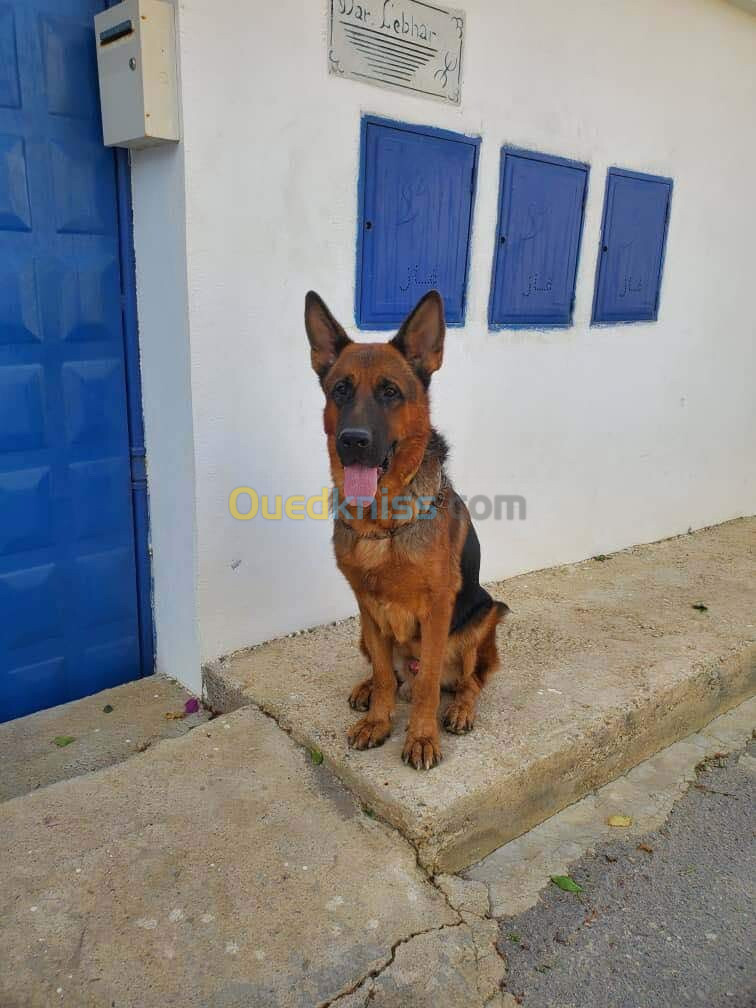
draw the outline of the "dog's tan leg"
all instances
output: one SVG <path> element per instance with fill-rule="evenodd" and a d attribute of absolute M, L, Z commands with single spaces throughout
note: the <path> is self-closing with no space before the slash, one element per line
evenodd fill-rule
<path fill-rule="evenodd" d="M 373 678 L 372 674 L 357 683 L 350 693 L 348 701 L 351 708 L 355 710 L 367 711 L 369 709 Z M 359 649 L 370 665 L 370 655 L 365 644 L 364 634 L 361 626 Z"/>
<path fill-rule="evenodd" d="M 440 699 L 441 668 L 447 643 L 452 605 L 445 599 L 434 599 L 428 616 L 421 621 L 421 641 L 420 668 L 413 682 L 411 714 L 402 755 L 403 760 L 418 769 L 422 768 L 429 769 L 442 759 L 438 721 L 438 710 Z"/>
<path fill-rule="evenodd" d="M 392 639 L 383 634 L 368 611 L 361 607 L 361 620 L 363 640 L 373 666 L 373 676 L 360 686 L 370 685 L 370 703 L 368 713 L 348 730 L 348 740 L 351 747 L 362 750 L 382 744 L 391 733 L 391 721 L 395 707 L 396 679 L 393 668 L 393 644 Z"/>
<path fill-rule="evenodd" d="M 455 691 L 455 696 L 447 708 L 443 724 L 450 733 L 463 734 L 470 731 L 474 725 L 477 700 L 481 690 L 481 686 L 475 674 L 477 659 L 477 647 L 474 640 L 463 654 L 462 675 Z"/>

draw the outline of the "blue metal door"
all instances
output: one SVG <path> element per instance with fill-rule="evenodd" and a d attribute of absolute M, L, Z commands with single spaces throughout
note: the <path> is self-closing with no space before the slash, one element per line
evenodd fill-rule
<path fill-rule="evenodd" d="M 125 237 L 119 225 L 119 175 L 115 153 L 102 146 L 92 17 L 103 5 L 95 0 L 0 0 L 0 721 L 12 718 L 136 678 L 145 670 L 140 622 L 131 469 L 124 310 L 129 304 L 130 271 L 121 254 Z"/>

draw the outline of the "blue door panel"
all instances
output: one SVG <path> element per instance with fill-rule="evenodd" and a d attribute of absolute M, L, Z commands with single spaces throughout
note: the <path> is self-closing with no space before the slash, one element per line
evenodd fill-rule
<path fill-rule="evenodd" d="M 369 119 L 363 121 L 360 239 L 358 245 L 357 322 L 362 328 L 383 329 L 397 327 L 424 294 L 434 288 L 443 293 L 447 322 L 458 325 L 464 322 L 470 235 L 477 162 L 478 140 L 458 135 Z"/>
<path fill-rule="evenodd" d="M 672 182 L 668 179 L 611 168 L 608 173 L 594 303 L 593 322 L 626 322 L 652 320 L 657 318 Z"/>
<path fill-rule="evenodd" d="M 31 213 L 28 190 L 26 146 L 22 137 L 12 134 L 0 134 L 0 230 L 30 231 L 31 227 Z"/>
<path fill-rule="evenodd" d="M 571 320 L 588 172 L 588 165 L 528 152 L 516 152 L 504 149 L 502 155 L 500 209 L 490 311 L 490 326 L 569 325 Z"/>
<path fill-rule="evenodd" d="M 92 16 L 104 5 L 98 0 L 13 0 L 0 3 L 0 720 L 12 718 L 132 679 L 142 673 L 122 297 L 122 236 L 119 230 L 117 157 L 102 145 Z"/>
<path fill-rule="evenodd" d="M 27 343 L 37 343 L 41 341 L 42 331 L 38 308 L 35 267 L 34 259 L 30 257 L 26 260 L 18 259 L 13 267 L 9 261 L 4 263 L 0 260 L 0 346 Z"/>
<path fill-rule="evenodd" d="M 118 337 L 118 325 L 113 329 L 115 321 L 109 308 L 120 296 L 118 261 L 114 257 L 98 254 L 93 256 L 82 255 L 76 265 L 58 263 L 57 275 L 48 282 L 57 282 L 59 289 L 59 315 L 58 322 L 62 339 L 75 342 L 112 339 Z"/>
<path fill-rule="evenodd" d="M 25 364 L 17 365 L 7 364 L 0 372 L 0 453 L 10 454 L 43 447 L 47 444 L 44 398 L 44 370 L 42 364 Z"/>
<path fill-rule="evenodd" d="M 100 690 L 121 685 L 134 679 L 134 668 L 140 661 L 139 639 L 134 635 L 124 638 L 88 648 L 85 653 L 81 664 L 74 669 L 71 678 L 71 685 L 74 690 L 83 693 L 89 692 L 88 684 L 95 676 L 101 684 Z"/>
<path fill-rule="evenodd" d="M 45 707 L 53 706 L 67 702 L 70 698 L 66 674 L 65 662 L 63 658 L 58 658 L 10 669 L 4 677 L 3 694 L 13 705 L 13 717 L 23 716 Z"/>
<path fill-rule="evenodd" d="M 41 40 L 42 57 L 47 108 L 50 114 L 88 120 L 96 119 L 99 113 L 97 88 L 92 89 L 92 82 L 96 80 L 96 50 L 93 44 L 93 30 L 90 24 L 82 24 L 76 20 L 62 19 L 49 14 L 40 14 L 38 24 Z M 101 4 L 82 4 L 76 5 L 83 11 L 89 7 L 95 12 L 102 8 Z"/>
<path fill-rule="evenodd" d="M 6 614 L 13 614 L 13 621 L 4 617 L 1 636 L 9 652 L 49 641 L 60 641 L 64 632 L 64 617 L 61 596 L 60 572 L 57 565 L 51 564 L 19 570 L 0 576 L 0 611 Z"/>
<path fill-rule="evenodd" d="M 121 530 L 128 528 L 130 481 L 130 468 L 125 458 L 117 457 L 85 462 L 73 463 L 69 466 L 70 488 L 74 525 L 71 532 L 77 542 L 88 540 L 113 541 Z"/>
<path fill-rule="evenodd" d="M 16 45 L 16 34 L 14 10 L 8 3 L 0 3 L 0 108 L 18 108 L 20 104 L 20 91 Z"/>
<path fill-rule="evenodd" d="M 0 474 L 0 557 L 10 554 L 43 549 L 52 546 L 54 541 L 51 472 L 49 467 L 6 471 Z"/>

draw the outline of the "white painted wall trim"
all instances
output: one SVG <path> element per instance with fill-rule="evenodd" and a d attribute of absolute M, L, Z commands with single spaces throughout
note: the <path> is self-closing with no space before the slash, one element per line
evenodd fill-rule
<path fill-rule="evenodd" d="M 195 469 L 186 248 L 185 153 L 183 145 L 168 145 L 132 152 L 131 160 L 140 352 L 148 478 L 157 671 L 180 680 L 196 692 L 201 688 L 200 649 L 197 594 L 196 474 Z"/>

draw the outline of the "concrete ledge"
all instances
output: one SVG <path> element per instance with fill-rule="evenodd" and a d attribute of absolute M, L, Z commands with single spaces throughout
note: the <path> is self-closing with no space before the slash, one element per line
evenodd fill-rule
<path fill-rule="evenodd" d="M 48 785 L 113 765 L 144 751 L 159 740 L 179 737 L 206 721 L 208 716 L 204 709 L 183 719 L 165 719 L 166 711 L 181 712 L 190 695 L 182 686 L 160 675 L 153 675 L 84 698 L 0 724 L 0 802 L 22 795 Z M 71 736 L 74 741 L 62 749 L 54 744 L 55 736 Z M 102 709 L 107 706 L 112 709 L 107 713 Z"/>
<path fill-rule="evenodd" d="M 227 718 L 219 718 L 175 740 L 163 741 L 122 763 L 3 803 L 0 807 L 0 858 L 5 874 L 0 896 L 0 1004 L 5 1008 L 102 1008 L 116 1004 L 120 1008 L 309 1008 L 329 1002 L 392 964 L 397 947 L 412 946 L 414 936 L 453 928 L 474 962 L 476 942 L 446 898 L 424 877 L 411 846 L 381 823 L 371 819 L 324 767 L 317 765 L 266 717 L 250 707 Z M 482 1008 L 483 998 L 468 997 L 459 1002 Z M 466 983 L 472 988 L 478 977 L 470 969 Z"/>
<path fill-rule="evenodd" d="M 467 737 L 444 736 L 444 763 L 429 774 L 404 768 L 399 757 L 409 708 L 400 702 L 393 737 L 380 749 L 357 754 L 346 747 L 345 732 L 354 717 L 345 698 L 366 667 L 357 650 L 356 620 L 267 643 L 206 667 L 205 686 L 211 704 L 223 711 L 254 702 L 301 743 L 322 750 L 326 761 L 363 803 L 402 831 L 416 847 L 422 864 L 432 872 L 460 870 L 673 742 L 697 730 L 753 693 L 756 682 L 756 586 L 753 575 L 756 546 L 756 518 L 742 520 L 580 564 L 525 575 L 493 586 L 493 594 L 507 601 L 514 611 L 501 630 L 502 669 L 483 693 L 476 730 Z M 701 601 L 707 611 L 692 608 Z"/>
<path fill-rule="evenodd" d="M 551 876 L 572 874 L 572 866 L 585 854 L 606 843 L 622 844 L 632 850 L 648 834 L 659 830 L 667 823 L 675 805 L 687 792 L 691 784 L 707 787 L 708 774 L 700 775 L 701 768 L 710 759 L 717 765 L 717 755 L 743 752 L 751 739 L 756 722 L 756 698 L 751 698 L 710 722 L 702 731 L 686 737 L 640 763 L 625 774 L 551 817 L 518 838 L 498 848 L 481 861 L 465 871 L 465 881 L 453 876 L 460 888 L 470 880 L 477 886 L 483 886 L 490 903 L 490 914 L 497 918 L 517 916 L 536 905 Z M 618 813 L 631 817 L 631 826 L 619 830 L 608 825 L 609 817 Z M 438 876 L 437 883 L 450 877 Z"/>

